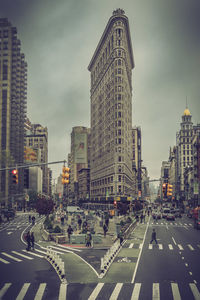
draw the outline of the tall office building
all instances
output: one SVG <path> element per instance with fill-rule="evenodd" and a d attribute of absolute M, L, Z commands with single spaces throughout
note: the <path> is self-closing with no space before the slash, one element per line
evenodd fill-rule
<path fill-rule="evenodd" d="M 91 72 L 91 146 L 91 170 L 90 174 L 91 178 L 91 198 L 98 198 L 119 195 L 125 196 L 132 195 L 133 191 L 132 151 L 132 70 L 134 67 L 134 63 L 130 32 L 128 19 L 125 15 L 123 9 L 116 9 L 110 18 L 87 69 Z"/>
<path fill-rule="evenodd" d="M 88 158 L 90 130 L 91 129 L 81 126 L 77 126 L 72 128 L 71 139 L 71 152 L 69 157 L 68 158 L 68 164 L 70 168 L 70 184 L 68 192 L 69 198 L 75 200 L 73 201 L 77 201 L 78 197 L 78 191 L 79 171 L 84 168 L 88 168 Z"/>
<path fill-rule="evenodd" d="M 44 127 L 39 124 L 32 124 L 30 130 L 26 131 L 26 140 L 25 138 L 26 147 L 29 148 L 34 149 L 41 156 L 38 156 L 38 162 L 41 163 L 47 163 L 48 161 L 48 131 L 47 127 Z M 48 170 L 48 166 L 45 164 L 41 166 L 42 172 L 42 190 L 43 194 L 50 195 L 51 195 L 51 188 L 49 188 L 51 185 L 51 181 L 50 174 Z"/>
<path fill-rule="evenodd" d="M 26 115 L 27 95 L 26 93 L 27 89 L 27 65 L 24 54 L 21 52 L 20 41 L 17 37 L 17 31 L 6 18 L 1 18 L 0 21 L 0 168 L 5 168 L 10 166 L 23 164 L 24 154 L 24 124 Z M 19 184 L 12 184 L 11 171 L 0 171 L 0 200 L 7 205 L 9 200 L 15 199 L 23 193 L 24 185 L 23 174 L 23 170 L 19 168 Z"/>

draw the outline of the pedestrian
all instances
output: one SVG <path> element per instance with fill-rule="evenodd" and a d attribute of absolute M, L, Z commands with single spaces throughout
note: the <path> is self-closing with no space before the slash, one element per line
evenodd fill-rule
<path fill-rule="evenodd" d="M 121 229 L 118 235 L 119 240 L 120 238 L 120 245 L 122 245 L 123 239 L 123 233 Z"/>
<path fill-rule="evenodd" d="M 150 243 L 151 245 L 153 241 L 155 241 L 157 245 L 156 232 L 154 228 L 152 234 Z"/>
<path fill-rule="evenodd" d="M 32 225 L 36 224 L 35 223 L 35 216 L 32 216 Z"/>
<path fill-rule="evenodd" d="M 85 238 L 86 246 L 87 247 L 91 247 L 92 237 L 91 233 L 88 231 Z"/>
<path fill-rule="evenodd" d="M 140 223 L 144 222 L 143 221 L 143 214 L 141 214 L 140 219 Z"/>
<path fill-rule="evenodd" d="M 79 230 L 81 230 L 82 220 L 79 216 L 78 220 Z"/>
<path fill-rule="evenodd" d="M 61 225 L 64 225 L 64 216 L 62 216 L 61 219 Z"/>
<path fill-rule="evenodd" d="M 70 239 L 72 232 L 73 234 L 73 230 L 71 226 L 71 225 L 69 225 L 67 230 L 68 236 L 68 240 L 70 244 Z"/>
<path fill-rule="evenodd" d="M 31 215 L 29 215 L 29 223 L 31 223 Z"/>
<path fill-rule="evenodd" d="M 31 248 L 31 240 L 30 231 L 28 231 L 26 237 L 27 246 L 26 250 L 29 251 Z"/>
<path fill-rule="evenodd" d="M 31 247 L 34 251 L 34 243 L 35 239 L 34 234 L 32 231 L 31 234 L 30 239 L 31 243 Z"/>
<path fill-rule="evenodd" d="M 105 223 L 103 226 L 104 233 L 104 237 L 106 237 L 106 232 L 107 234 L 108 229 Z"/>
<path fill-rule="evenodd" d="M 150 211 L 148 209 L 148 216 L 149 218 Z"/>
<path fill-rule="evenodd" d="M 145 213 L 143 216 L 144 224 L 145 222 Z"/>
<path fill-rule="evenodd" d="M 107 214 L 105 221 L 105 223 L 108 229 L 109 226 L 109 216 Z"/>
<path fill-rule="evenodd" d="M 136 216 L 136 220 L 138 223 L 139 219 L 139 216 L 137 214 Z"/>

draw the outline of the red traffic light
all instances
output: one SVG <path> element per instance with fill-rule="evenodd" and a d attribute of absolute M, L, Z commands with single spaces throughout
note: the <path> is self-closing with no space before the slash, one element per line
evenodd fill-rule
<path fill-rule="evenodd" d="M 13 171 L 12 169 L 12 174 L 15 175 L 19 172 L 15 169 Z"/>

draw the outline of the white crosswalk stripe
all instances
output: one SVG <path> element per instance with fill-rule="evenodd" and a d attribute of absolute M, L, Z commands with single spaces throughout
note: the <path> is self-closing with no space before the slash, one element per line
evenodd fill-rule
<path fill-rule="evenodd" d="M 129 248 L 133 248 L 134 243 L 131 243 L 129 246 Z"/>
<path fill-rule="evenodd" d="M 24 296 L 25 296 L 30 285 L 30 283 L 25 283 L 22 288 L 16 299 L 17 300 L 23 300 Z"/>
<path fill-rule="evenodd" d="M 0 257 L 0 262 L 2 262 L 6 264 L 9 264 L 10 262 L 5 260 L 1 258 Z"/>
<path fill-rule="evenodd" d="M 138 300 L 139 298 L 140 291 L 141 287 L 141 283 L 135 283 L 134 288 L 132 294 L 131 300 Z"/>
<path fill-rule="evenodd" d="M 172 244 L 170 244 L 168 245 L 170 250 L 173 250 L 173 248 Z"/>
<path fill-rule="evenodd" d="M 188 245 L 189 249 L 193 251 L 194 249 L 189 243 Z"/>
<path fill-rule="evenodd" d="M 43 296 L 46 286 L 46 283 L 41 283 L 39 287 L 35 297 L 34 300 L 41 300 Z"/>
<path fill-rule="evenodd" d="M 43 258 L 44 256 L 37 254 L 31 251 L 22 250 L 22 251 L 30 254 L 31 255 L 36 256 L 40 258 Z"/>
<path fill-rule="evenodd" d="M 160 298 L 160 296 L 159 283 L 153 283 L 152 292 L 152 299 L 155 300 L 159 300 Z"/>
<path fill-rule="evenodd" d="M 129 284 L 129 285 L 121 283 L 116 283 L 114 287 L 112 283 L 112 291 L 110 295 L 109 300 L 117 300 L 125 299 L 123 295 L 124 291 L 123 286 L 130 290 L 130 300 L 140 300 L 142 295 L 140 295 L 142 289 L 145 289 L 145 283 L 141 283 Z M 169 295 L 165 295 L 165 299 L 181 300 L 186 298 L 182 298 L 185 292 L 181 289 L 181 294 L 180 292 L 178 283 L 174 282 L 169 283 Z M 81 298 L 84 300 L 94 300 L 98 298 L 102 298 L 101 292 L 104 293 L 106 289 L 109 285 L 109 283 L 98 283 L 93 290 L 90 295 L 86 298 Z M 29 289 L 32 283 L 26 282 L 19 290 L 13 289 L 16 293 L 15 298 L 17 300 L 22 300 L 26 297 L 28 300 L 29 294 Z M 162 300 L 161 294 L 162 290 L 162 285 L 159 283 L 152 283 L 152 295 L 149 295 L 148 299 L 157 300 Z M 36 291 L 35 290 L 34 300 L 42 300 L 47 287 L 47 283 L 40 283 Z M 58 292 L 58 300 L 64 300 L 68 299 L 67 294 L 67 283 L 61 283 Z M 200 293 L 195 283 L 188 283 L 187 289 L 189 288 L 195 300 L 200 300 Z M 5 283 L 0 289 L 0 299 L 2 299 L 12 285 L 12 283 Z"/>
<path fill-rule="evenodd" d="M 174 300 L 181 300 L 180 292 L 179 291 L 178 284 L 176 283 L 171 283 L 172 292 Z"/>
<path fill-rule="evenodd" d="M 10 258 L 11 259 L 12 259 L 18 262 L 21 262 L 22 260 L 15 257 L 11 255 L 4 252 L 2 252 L 0 253 Z"/>
<path fill-rule="evenodd" d="M 32 260 L 33 258 L 23 254 L 16 251 L 12 251 L 12 253 L 13 253 L 27 259 Z"/>
<path fill-rule="evenodd" d="M 182 245 L 179 244 L 177 245 L 180 250 L 184 250 L 182 246 Z"/>

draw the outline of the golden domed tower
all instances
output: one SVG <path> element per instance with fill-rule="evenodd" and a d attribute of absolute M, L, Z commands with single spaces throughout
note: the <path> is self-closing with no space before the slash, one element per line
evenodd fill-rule
<path fill-rule="evenodd" d="M 179 132 L 177 134 L 178 157 L 178 170 L 177 168 L 178 175 L 180 179 L 180 184 L 179 189 L 181 197 L 184 198 L 184 171 L 187 166 L 191 166 L 193 164 L 192 145 L 193 128 L 192 117 L 190 111 L 186 105 L 186 107 L 182 116 L 181 128 Z"/>

